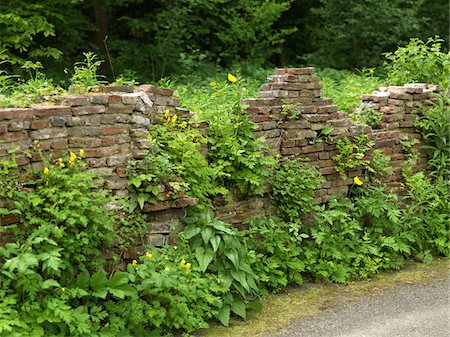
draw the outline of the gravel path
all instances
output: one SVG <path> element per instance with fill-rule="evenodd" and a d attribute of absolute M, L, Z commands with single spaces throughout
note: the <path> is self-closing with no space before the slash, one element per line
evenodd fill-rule
<path fill-rule="evenodd" d="M 291 322 L 290 326 L 282 330 L 281 333 L 264 335 L 266 337 L 396 337 L 445 337 L 450 336 L 450 307 L 449 296 L 450 290 L 448 276 L 425 284 L 402 284 L 379 294 L 363 298 L 356 302 L 341 301 L 336 303 L 322 314 L 318 316 Z"/>

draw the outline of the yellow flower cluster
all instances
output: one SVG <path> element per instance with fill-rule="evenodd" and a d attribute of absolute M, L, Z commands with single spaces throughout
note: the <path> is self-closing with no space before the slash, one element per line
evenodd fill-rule
<path fill-rule="evenodd" d="M 359 176 L 355 176 L 353 180 L 355 182 L 353 183 L 359 186 L 363 185 L 363 181 L 359 179 L 361 178 L 357 177 Z"/>
<path fill-rule="evenodd" d="M 227 77 L 228 81 L 232 82 L 230 83 L 235 83 L 237 82 L 237 78 L 233 75 L 230 73 L 229 73 Z"/>

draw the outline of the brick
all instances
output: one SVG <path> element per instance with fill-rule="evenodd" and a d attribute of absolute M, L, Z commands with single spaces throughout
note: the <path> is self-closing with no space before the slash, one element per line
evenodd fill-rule
<path fill-rule="evenodd" d="M 32 130 L 47 128 L 50 126 L 50 121 L 48 120 L 34 120 L 32 121 L 30 126 Z"/>
<path fill-rule="evenodd" d="M 89 97 L 85 95 L 81 95 L 77 96 L 65 96 L 61 97 L 61 103 L 65 105 L 73 107 L 78 106 L 82 106 L 89 105 L 90 103 Z"/>
<path fill-rule="evenodd" d="M 105 106 L 101 105 L 92 105 L 90 106 L 86 106 L 74 107 L 71 109 L 74 116 L 85 115 L 100 114 L 105 113 L 106 110 Z"/>
<path fill-rule="evenodd" d="M 34 113 L 34 109 L 30 108 L 10 108 L 6 109 L 0 109 L 0 120 L 7 120 L 11 119 L 28 118 L 33 117 Z"/>
<path fill-rule="evenodd" d="M 92 148 L 99 147 L 103 144 L 101 144 L 101 140 L 100 138 L 90 137 L 73 137 L 69 139 L 69 145 L 70 147 L 79 148 L 83 148 L 88 147 Z"/>
<path fill-rule="evenodd" d="M 304 120 L 298 120 L 296 121 L 287 121 L 283 123 L 282 123 L 281 127 L 284 129 L 306 129 L 310 128 L 311 124 L 308 121 Z"/>
<path fill-rule="evenodd" d="M 8 131 L 13 132 L 15 132 L 25 130 L 30 128 L 30 126 L 31 122 L 26 120 L 17 120 L 11 122 L 8 127 Z"/>
<path fill-rule="evenodd" d="M 90 102 L 93 104 L 97 104 L 106 105 L 108 102 L 108 96 L 106 95 L 94 95 L 90 97 Z"/>
<path fill-rule="evenodd" d="M 66 139 L 57 139 L 59 140 L 52 141 L 52 143 L 51 147 L 54 149 L 67 149 L 68 147 L 68 140 Z"/>
<path fill-rule="evenodd" d="M 173 90 L 166 88 L 158 87 L 151 85 L 147 85 L 149 84 L 145 85 L 142 85 L 138 87 L 138 90 L 141 91 L 148 93 L 152 93 L 165 96 L 172 96 L 173 94 Z"/>
<path fill-rule="evenodd" d="M 268 115 L 255 115 L 257 116 L 252 116 L 251 119 L 252 122 L 257 123 L 265 122 L 270 120 L 270 116 Z"/>
<path fill-rule="evenodd" d="M 81 127 L 76 127 L 68 128 L 68 136 L 73 137 L 77 137 L 94 136 L 98 136 L 100 131 L 99 132 L 99 128 L 95 127 L 85 127 L 79 126 Z"/>
<path fill-rule="evenodd" d="M 143 125 L 148 126 L 152 123 L 151 122 L 150 118 L 145 117 L 141 115 L 133 114 L 131 119 L 131 123 Z"/>
<path fill-rule="evenodd" d="M 131 114 L 133 111 L 133 106 L 129 105 L 119 104 L 110 104 L 107 108 L 106 113 L 124 113 Z"/>
<path fill-rule="evenodd" d="M 102 127 L 100 130 L 100 134 L 102 135 L 106 135 L 121 134 L 130 132 L 128 127 L 121 127 L 114 126 L 110 127 Z"/>
<path fill-rule="evenodd" d="M 327 167 L 323 168 L 320 168 L 319 171 L 322 175 L 327 175 L 336 173 L 336 171 L 334 167 Z"/>
<path fill-rule="evenodd" d="M 4 124 L 0 124 L 0 134 L 6 133 L 7 131 L 7 126 Z"/>
<path fill-rule="evenodd" d="M 121 113 L 117 114 L 106 114 L 101 116 L 100 121 L 101 124 L 108 124 L 125 123 L 129 123 L 131 119 L 131 116 L 128 114 L 124 114 Z"/>
<path fill-rule="evenodd" d="M 130 156 L 128 155 L 118 154 L 107 158 L 106 163 L 109 166 L 117 166 L 122 164 L 126 164 L 130 158 Z"/>
<path fill-rule="evenodd" d="M 0 137 L 0 141 L 13 142 L 19 141 L 21 140 L 25 140 L 29 139 L 28 136 L 27 132 L 23 131 L 19 132 L 13 132 L 2 134 Z M 0 143 L 3 147 L 3 144 Z"/>
<path fill-rule="evenodd" d="M 49 118 L 50 124 L 54 127 L 62 127 L 66 125 L 67 117 L 55 116 L 53 116 Z"/>
<path fill-rule="evenodd" d="M 315 68 L 313 67 L 306 67 L 304 68 L 279 68 L 275 70 L 275 75 L 283 75 L 287 74 L 300 75 L 312 74 L 315 72 Z"/>

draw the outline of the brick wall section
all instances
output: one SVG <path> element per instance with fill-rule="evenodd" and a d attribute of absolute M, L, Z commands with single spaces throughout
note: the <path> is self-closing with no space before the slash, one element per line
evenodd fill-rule
<path fill-rule="evenodd" d="M 9 157 L 7 151 L 14 146 L 18 147 L 17 160 L 22 168 L 42 169 L 43 164 L 37 149 L 41 150 L 44 157 L 52 154 L 52 160 L 56 160 L 60 157 L 67 156 L 69 150 L 76 152 L 83 148 L 86 160 L 91 169 L 103 178 L 105 187 L 115 195 L 124 197 L 127 193 L 126 167 L 129 160 L 142 158 L 142 150 L 150 147 L 147 138 L 149 125 L 162 121 L 167 108 L 172 114 L 187 115 L 188 111 L 177 108 L 179 100 L 172 97 L 173 93 L 171 90 L 144 84 L 135 91 L 126 87 L 120 92 L 110 92 L 116 88 L 94 88 L 95 91 L 104 91 L 82 95 L 60 96 L 56 105 L 38 106 L 20 109 L 0 109 L 0 159 Z M 149 216 L 149 235 L 143 240 L 157 244 L 166 244 L 170 229 L 158 219 L 158 215 L 167 218 L 164 212 L 170 213 L 173 218 L 172 223 L 179 223 L 180 216 L 178 210 L 185 206 L 194 204 L 196 200 L 186 198 L 177 203 L 161 204 L 155 214 Z M 0 226 L 13 223 L 18 220 L 13 217 L 0 217 Z"/>
<path fill-rule="evenodd" d="M 274 75 L 268 77 L 268 83 L 262 85 L 259 98 L 247 99 L 242 101 L 251 120 L 258 125 L 257 135 L 265 137 L 272 153 L 287 156 L 309 158 L 311 165 L 317 166 L 326 179 L 321 189 L 317 191 L 315 203 L 327 203 L 332 195 L 347 194 L 349 188 L 353 183 L 353 177 L 363 174 L 361 168 L 348 172 L 348 178 L 343 180 L 335 170 L 336 163 L 332 158 L 337 154 L 336 147 L 337 140 L 345 135 L 354 136 L 365 133 L 376 142 L 375 149 L 379 149 L 392 157 L 393 174 L 382 179 L 391 187 L 399 187 L 401 179 L 401 168 L 405 158 L 401 150 L 401 140 L 406 137 L 420 139 L 420 135 L 414 129 L 413 122 L 418 116 L 420 109 L 430 97 L 430 93 L 438 91 L 438 86 L 422 84 L 409 84 L 402 87 L 385 87 L 372 94 L 362 96 L 362 108 L 369 108 L 383 113 L 381 125 L 375 129 L 352 124 L 349 120 L 347 113 L 339 111 L 330 98 L 322 98 L 320 90 L 322 86 L 314 76 L 314 67 L 302 68 L 277 69 Z M 423 151 L 416 170 L 426 168 L 426 159 Z M 329 127 L 334 128 L 329 137 L 324 138 L 320 131 Z"/>
<path fill-rule="evenodd" d="M 381 125 L 375 129 L 351 124 L 346 113 L 339 111 L 330 98 L 322 98 L 320 90 L 322 86 L 314 76 L 314 68 L 277 69 L 274 75 L 268 77 L 268 83 L 262 85 L 259 98 L 245 99 L 243 103 L 250 118 L 258 127 L 256 136 L 264 136 L 272 154 L 310 158 L 327 180 L 317 193 L 315 203 L 323 203 L 329 201 L 331 195 L 346 194 L 356 175 L 361 175 L 360 168 L 349 172 L 347 180 L 342 180 L 335 169 L 336 141 L 344 135 L 357 135 L 363 131 L 377 142 L 375 146 L 393 158 L 394 174 L 384 179 L 392 187 L 400 185 L 400 172 L 404 157 L 401 151 L 401 140 L 405 137 L 421 139 L 414 129 L 413 122 L 418 116 L 419 110 L 438 88 L 430 85 L 420 84 L 383 88 L 372 94 L 362 96 L 362 108 L 370 108 L 383 113 Z M 44 155 L 52 154 L 54 159 L 67 154 L 68 150 L 77 151 L 84 148 L 89 167 L 105 179 L 105 187 L 120 196 L 126 195 L 126 166 L 128 161 L 142 159 L 142 150 L 148 148 L 147 134 L 149 125 L 162 121 L 162 116 L 167 108 L 174 114 L 189 116 L 189 111 L 177 108 L 179 101 L 172 97 L 172 90 L 145 84 L 136 90 L 126 87 L 114 92 L 117 88 L 99 87 L 91 94 L 72 96 L 61 96 L 57 105 L 39 106 L 21 109 L 0 109 L 0 158 L 7 157 L 7 150 L 15 145 L 19 147 L 18 162 L 21 166 L 39 169 L 43 166 L 35 149 L 40 148 Z M 141 243 L 159 245 L 171 243 L 170 232 L 174 229 L 181 230 L 180 219 L 184 214 L 183 208 L 196 203 L 196 199 L 184 198 L 180 200 L 163 202 L 156 205 L 146 205 L 144 212 L 148 214 L 148 234 Z M 268 209 L 269 201 L 267 197 L 237 198 L 232 204 L 217 199 L 215 203 L 217 215 L 227 222 L 238 224 L 250 216 L 262 213 Z M 333 127 L 330 137 L 321 140 L 321 129 Z M 140 246 L 126 253 L 125 257 L 136 256 L 144 247 Z M 15 222 L 12 218 L 0 217 L 0 226 Z M 425 168 L 426 160 L 423 154 L 417 169 Z"/>

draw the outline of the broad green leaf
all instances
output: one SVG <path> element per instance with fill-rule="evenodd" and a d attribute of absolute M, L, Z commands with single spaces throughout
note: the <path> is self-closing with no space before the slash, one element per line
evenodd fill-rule
<path fill-rule="evenodd" d="M 205 272 L 214 257 L 214 253 L 212 249 L 208 248 L 205 251 L 204 247 L 197 247 L 195 250 L 196 257 L 199 264 L 200 268 L 203 272 Z"/>
<path fill-rule="evenodd" d="M 89 272 L 86 270 L 84 270 L 78 275 L 76 283 L 78 287 L 83 289 L 87 289 L 89 285 L 90 277 Z"/>
<path fill-rule="evenodd" d="M 207 245 L 209 241 L 212 234 L 212 230 L 210 228 L 206 227 L 201 230 L 201 235 L 203 239 L 204 244 Z"/>
<path fill-rule="evenodd" d="M 56 280 L 52 279 L 47 279 L 49 280 L 45 280 L 42 284 L 42 287 L 43 289 L 47 289 L 51 287 L 59 287 L 60 285 Z"/>
<path fill-rule="evenodd" d="M 237 300 L 231 304 L 231 311 L 236 314 L 245 319 L 246 319 L 246 308 L 245 303 L 241 300 Z"/>
<path fill-rule="evenodd" d="M 215 235 L 210 238 L 210 241 L 214 252 L 217 252 L 217 250 L 219 246 L 221 241 L 221 237 L 219 235 Z"/>
<path fill-rule="evenodd" d="M 229 325 L 230 317 L 230 306 L 225 304 L 219 310 L 217 316 L 222 325 L 227 326 Z"/>
<path fill-rule="evenodd" d="M 93 274 L 90 281 L 91 287 L 93 291 L 93 295 L 100 298 L 101 298 L 105 299 L 108 292 L 107 284 L 108 286 L 108 281 L 106 277 L 106 273 L 105 270 L 101 269 L 100 270 Z"/>

